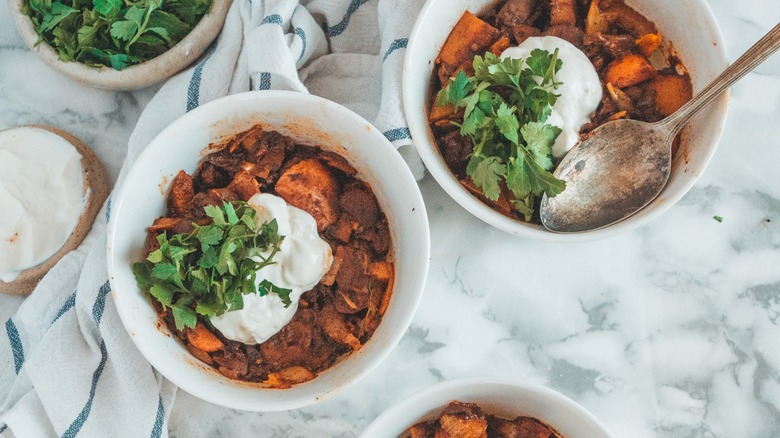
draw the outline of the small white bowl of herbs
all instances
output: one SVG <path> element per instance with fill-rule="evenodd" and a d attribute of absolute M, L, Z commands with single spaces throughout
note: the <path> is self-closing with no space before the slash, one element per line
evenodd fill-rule
<path fill-rule="evenodd" d="M 139 89 L 162 81 L 184 69 L 201 56 L 220 32 L 232 0 L 144 0 L 129 2 L 122 0 L 10 0 L 9 4 L 16 26 L 23 40 L 48 66 L 78 82 L 98 88 L 122 90 Z"/>

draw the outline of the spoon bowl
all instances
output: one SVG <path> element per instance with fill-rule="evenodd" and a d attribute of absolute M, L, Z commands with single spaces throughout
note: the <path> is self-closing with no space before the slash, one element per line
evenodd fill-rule
<path fill-rule="evenodd" d="M 563 159 L 554 176 L 567 182 L 567 188 L 555 198 L 544 197 L 540 213 L 542 222 L 550 231 L 569 232 L 579 232 L 599 229 L 619 221 L 644 207 L 656 198 L 666 183 L 671 172 L 671 142 L 666 131 L 657 129 L 657 125 L 635 120 L 625 119 L 611 122 L 597 128 Z"/>
<path fill-rule="evenodd" d="M 565 181 L 567 185 L 562 193 L 552 198 L 545 195 L 541 201 L 540 215 L 542 223 L 550 231 L 562 233 L 575 233 L 601 229 L 621 221 L 636 213 L 656 198 L 669 179 L 672 159 L 671 146 L 675 137 L 691 118 L 734 84 L 780 49 L 780 23 L 779 23 L 700 93 L 669 117 L 657 123 L 647 123 L 629 120 L 611 122 L 594 130 L 568 154 L 554 172 L 556 177 Z"/>

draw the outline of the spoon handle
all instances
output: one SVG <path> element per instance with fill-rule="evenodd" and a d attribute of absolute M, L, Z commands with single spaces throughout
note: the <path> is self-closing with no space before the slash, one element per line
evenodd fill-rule
<path fill-rule="evenodd" d="M 731 65 L 701 92 L 672 115 L 660 122 L 668 131 L 672 139 L 692 117 L 727 89 L 775 53 L 780 47 L 780 22 L 775 27 Z"/>

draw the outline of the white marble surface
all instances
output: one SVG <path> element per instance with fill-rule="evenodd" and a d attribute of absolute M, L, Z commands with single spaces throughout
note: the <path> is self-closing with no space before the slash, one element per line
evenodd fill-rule
<path fill-rule="evenodd" d="M 544 244 L 511 237 L 486 226 L 457 206 L 429 176 L 420 185 L 428 206 L 432 230 L 432 266 L 423 300 L 408 332 L 388 360 L 358 384 L 330 400 L 305 409 L 279 413 L 240 412 L 211 405 L 179 391 L 170 423 L 171 436 L 353 437 L 386 408 L 411 393 L 443 380 L 484 375 L 520 379 L 547 385 L 571 397 L 596 415 L 618 437 L 780 437 L 780 171 L 780 54 L 757 69 L 733 89 L 729 119 L 720 148 L 701 180 L 679 204 L 648 226 L 615 238 L 586 244 Z M 4 6 L 0 8 L 0 128 L 32 123 L 49 124 L 72 132 L 92 146 L 115 179 L 133 126 L 155 90 L 117 93 L 83 88 L 48 69 L 21 44 Z M 732 61 L 780 20 L 780 3 L 776 0 L 708 0 L 721 25 Z M 21 298 L 0 296 L 0 320 L 5 320 L 21 304 Z M 75 88 L 81 97 L 75 101 L 59 91 Z"/>

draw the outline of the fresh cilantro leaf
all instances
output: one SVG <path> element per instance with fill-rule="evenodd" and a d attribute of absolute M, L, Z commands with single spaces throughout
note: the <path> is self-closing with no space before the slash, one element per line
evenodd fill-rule
<path fill-rule="evenodd" d="M 499 158 L 495 157 L 482 158 L 473 156 L 468 166 L 473 170 L 467 172 L 476 186 L 481 189 L 487 198 L 494 201 L 498 200 L 501 190 L 499 184 L 507 169 L 505 164 L 501 162 Z"/>
<path fill-rule="evenodd" d="M 502 134 L 515 145 L 519 144 L 519 136 L 518 132 L 520 129 L 520 124 L 515 114 L 516 111 L 516 107 L 508 107 L 505 103 L 501 103 L 496 113 L 496 125 L 501 133 Z"/>
<path fill-rule="evenodd" d="M 463 123 L 461 126 L 461 133 L 467 135 L 473 134 L 487 122 L 487 117 L 485 113 L 479 108 L 474 108 L 470 113 L 468 117 L 464 119 Z"/>
<path fill-rule="evenodd" d="M 152 296 L 164 306 L 170 306 L 174 295 L 174 292 L 166 286 L 162 284 L 155 284 L 149 287 L 149 292 L 151 296 Z"/>
<path fill-rule="evenodd" d="M 124 4 L 122 0 L 93 0 L 94 10 L 98 13 L 105 18 L 110 19 L 117 17 L 122 8 Z"/>
<path fill-rule="evenodd" d="M 80 46 L 90 46 L 95 40 L 97 34 L 98 28 L 91 26 L 83 26 L 78 30 L 77 37 L 77 41 Z"/>
<path fill-rule="evenodd" d="M 461 106 L 461 101 L 473 90 L 474 86 L 473 81 L 469 79 L 469 78 L 463 70 L 460 70 L 454 78 L 451 78 L 449 84 L 437 95 L 437 105 L 442 106 L 449 104 L 455 105 L 456 107 Z"/>
<path fill-rule="evenodd" d="M 292 289 L 288 289 L 279 287 L 267 280 L 262 280 L 259 285 L 259 292 L 260 296 L 264 296 L 270 293 L 277 294 L 280 298 L 285 307 L 289 307 L 292 302 L 290 296 Z"/>
<path fill-rule="evenodd" d="M 552 170 L 553 166 L 553 156 L 552 149 L 555 142 L 562 130 L 560 128 L 550 125 L 534 122 L 524 125 L 520 132 L 526 144 L 526 147 L 533 157 L 534 161 L 545 170 Z"/>
<path fill-rule="evenodd" d="M 528 196 L 522 199 L 510 201 L 512 206 L 521 214 L 523 215 L 525 221 L 531 221 L 534 211 L 533 206 L 536 198 L 532 195 L 528 195 Z"/>
<path fill-rule="evenodd" d="M 150 16 L 148 24 L 148 30 L 156 33 L 166 39 L 172 38 L 178 40 L 184 37 L 189 31 L 191 27 L 180 19 L 175 15 L 161 10 L 154 10 Z"/>
<path fill-rule="evenodd" d="M 162 249 L 158 248 L 158 249 L 152 252 L 147 256 L 147 260 L 152 263 L 160 263 L 163 259 L 163 253 Z M 164 240 L 164 234 L 160 234 L 162 235 L 158 236 L 158 240 L 159 242 L 161 236 Z"/>
<path fill-rule="evenodd" d="M 43 32 L 51 30 L 61 22 L 70 16 L 78 13 L 78 10 L 75 9 L 62 3 L 56 2 L 58 3 L 52 3 L 48 13 L 45 14 L 42 21 L 40 32 Z"/>
<path fill-rule="evenodd" d="M 542 168 L 535 160 L 533 156 L 527 149 L 520 147 L 520 152 L 514 161 L 510 162 L 507 180 L 507 186 L 515 195 L 516 199 L 520 199 L 532 194 L 536 196 L 541 196 L 544 192 L 550 197 L 555 197 L 565 189 L 565 182 L 554 177 L 552 173 Z"/>
<path fill-rule="evenodd" d="M 562 68 L 563 62 L 562 60 L 558 58 L 558 48 L 551 55 L 547 50 L 535 49 L 531 51 L 529 58 L 527 58 L 525 62 L 532 74 L 543 78 L 544 82 L 551 80 L 554 74 L 558 72 Z"/>
<path fill-rule="evenodd" d="M 177 272 L 175 265 L 168 263 L 158 263 L 152 268 L 151 273 L 153 278 L 161 280 L 167 280 L 173 275 Z"/>
<path fill-rule="evenodd" d="M 211 225 L 200 227 L 197 230 L 195 236 L 201 243 L 201 244 L 204 249 L 209 245 L 215 245 L 219 243 L 223 237 L 223 228 L 216 224 Z"/>
<path fill-rule="evenodd" d="M 211 4 L 211 0 L 168 0 L 166 3 L 167 7 L 175 12 L 177 16 L 190 26 L 192 26 L 197 23 L 200 19 L 209 9 Z"/>
<path fill-rule="evenodd" d="M 143 263 L 135 263 L 132 267 L 132 271 L 138 285 L 140 289 L 144 290 L 148 290 L 152 283 L 151 274 L 149 267 Z"/>
<path fill-rule="evenodd" d="M 212 315 L 223 314 L 224 310 L 220 307 L 225 305 L 214 301 L 199 300 L 196 306 L 195 312 L 200 315 Z"/>
<path fill-rule="evenodd" d="M 227 224 L 223 210 L 217 206 L 213 205 L 208 205 L 203 208 L 207 216 L 210 217 L 215 225 L 220 226 Z"/>
<path fill-rule="evenodd" d="M 207 269 L 213 268 L 219 261 L 217 250 L 213 247 L 208 247 L 202 251 L 202 255 L 198 262 L 198 266 Z"/>
<path fill-rule="evenodd" d="M 109 56 L 110 63 L 112 68 L 116 70 L 121 70 L 125 68 L 128 64 L 131 58 L 127 55 L 122 53 L 117 53 L 111 54 Z"/>
<path fill-rule="evenodd" d="M 224 206 L 225 209 L 225 213 L 230 224 L 230 225 L 234 225 L 238 224 L 239 220 L 239 219 L 233 206 L 229 203 L 228 203 Z M 238 229 L 243 231 L 243 228 L 239 227 L 233 229 Z"/>
<path fill-rule="evenodd" d="M 498 60 L 494 63 L 488 66 L 488 72 L 492 77 L 491 82 L 497 85 L 510 86 L 519 87 L 523 68 L 523 60 L 509 57 Z"/>
<path fill-rule="evenodd" d="M 118 40 L 125 41 L 129 41 L 135 37 L 138 32 L 140 28 L 139 24 L 132 20 L 124 20 L 115 22 L 111 26 L 110 34 Z"/>
<path fill-rule="evenodd" d="M 195 328 L 197 321 L 197 316 L 194 310 L 188 307 L 184 306 L 180 306 L 171 306 L 172 311 L 174 318 L 174 320 L 177 330 L 181 331 L 185 328 Z"/>
<path fill-rule="evenodd" d="M 180 262 L 186 254 L 188 254 L 194 251 L 194 249 L 181 246 L 177 245 L 169 244 L 165 251 L 168 258 L 175 262 Z"/>
<path fill-rule="evenodd" d="M 527 117 L 527 121 L 545 122 L 550 116 L 552 111 L 552 107 L 557 100 L 558 95 L 544 90 L 536 86 L 534 86 L 525 93 L 524 106 Z"/>
<path fill-rule="evenodd" d="M 243 295 L 239 290 L 235 290 L 228 292 L 225 296 L 225 301 L 228 307 L 227 306 L 228 311 L 235 311 L 242 310 L 244 306 Z"/>

